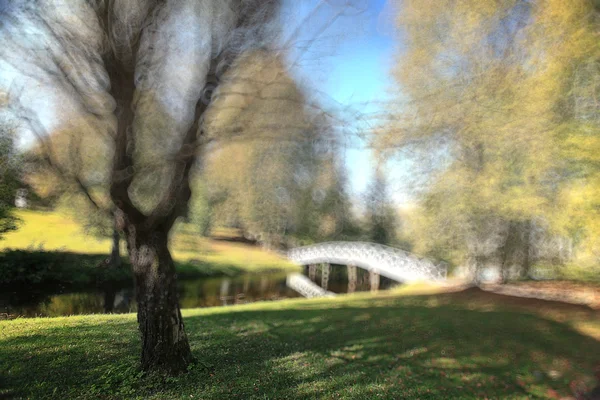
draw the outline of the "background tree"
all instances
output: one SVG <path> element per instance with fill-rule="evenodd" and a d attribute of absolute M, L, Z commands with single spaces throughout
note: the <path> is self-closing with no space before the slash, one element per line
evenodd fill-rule
<path fill-rule="evenodd" d="M 556 172 L 560 179 L 556 211 L 553 216 L 552 222 L 561 234 L 572 241 L 573 252 L 571 262 L 597 275 L 600 271 L 600 104 L 600 43 L 597 39 L 600 28 L 600 4 L 596 1 L 577 3 L 571 10 L 566 21 L 554 15 L 554 7 L 545 7 L 544 23 L 536 33 L 540 38 L 546 36 L 557 42 L 561 39 L 561 31 L 556 31 L 554 25 L 568 23 L 570 43 L 564 43 L 556 48 L 557 52 L 556 58 L 563 63 L 554 65 L 553 72 L 560 73 L 562 78 L 559 82 L 561 95 L 558 99 L 554 108 L 556 115 L 556 136 L 559 148 L 559 167 Z M 572 63 L 564 63 L 564 57 L 573 57 Z"/>
<path fill-rule="evenodd" d="M 109 168 L 111 151 L 110 143 L 87 125 L 85 120 L 80 123 L 73 122 L 54 130 L 47 136 L 41 137 L 42 141 L 28 151 L 28 162 L 29 168 L 26 178 L 35 192 L 50 200 L 53 207 L 63 209 L 79 221 L 87 232 L 95 236 L 108 237 L 112 238 L 112 247 L 110 256 L 105 263 L 115 268 L 121 265 L 120 246 L 120 235 L 115 222 L 114 208 L 111 202 L 106 185 Z"/>
<path fill-rule="evenodd" d="M 192 185 L 194 195 L 190 201 L 188 216 L 188 221 L 197 228 L 199 233 L 203 236 L 209 236 L 212 227 L 214 208 L 210 201 L 209 195 L 207 190 L 205 181 L 199 173 L 192 181 Z"/>
<path fill-rule="evenodd" d="M 17 190 L 23 187 L 21 175 L 22 173 L 22 158 L 18 153 L 15 144 L 15 138 L 14 129 L 5 121 L 0 121 L 0 239 L 3 233 L 17 229 L 18 218 L 12 212 L 15 205 L 15 198 Z"/>
<path fill-rule="evenodd" d="M 368 240 L 377 243 L 389 245 L 396 244 L 396 233 L 398 216 L 394 208 L 391 200 L 386 177 L 381 167 L 378 167 L 375 172 L 373 181 L 367 189 L 366 198 L 366 211 L 365 215 L 367 227 Z"/>
<path fill-rule="evenodd" d="M 562 153 L 566 137 L 573 133 L 571 119 L 564 111 L 574 73 L 583 65 L 593 64 L 597 58 L 597 14 L 591 3 L 585 0 L 571 2 L 481 1 L 449 2 L 408 0 L 398 5 L 398 25 L 407 47 L 400 56 L 394 73 L 403 95 L 390 111 L 390 121 L 376 132 L 376 144 L 385 154 L 397 154 L 396 149 L 420 154 L 419 164 L 427 167 L 427 183 L 420 196 L 422 234 L 415 234 L 417 251 L 433 253 L 458 265 L 469 265 L 475 277 L 485 265 L 498 265 L 506 269 L 517 265 L 525 276 L 532 264 L 541 258 L 555 258 L 543 244 L 566 232 L 557 223 L 565 204 L 560 198 L 573 193 Z M 586 123 L 588 137 L 598 131 Z M 588 179 L 584 185 L 589 190 L 597 185 Z"/>
<path fill-rule="evenodd" d="M 207 134 L 218 138 L 214 150 L 208 158 L 203 173 L 207 188 L 213 224 L 238 227 L 247 235 L 257 239 L 268 247 L 287 246 L 291 240 L 317 240 L 340 233 L 349 214 L 349 204 L 341 177 L 341 156 L 337 151 L 338 134 L 331 128 L 323 110 L 309 101 L 288 73 L 282 60 L 271 54 L 260 51 L 248 55 L 238 70 L 231 70 L 235 77 L 217 92 L 217 100 L 207 120 Z"/>

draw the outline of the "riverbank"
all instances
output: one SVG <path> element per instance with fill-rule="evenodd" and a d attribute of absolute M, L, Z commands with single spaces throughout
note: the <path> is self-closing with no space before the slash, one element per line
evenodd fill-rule
<path fill-rule="evenodd" d="M 486 398 L 518 399 L 533 398 L 559 398 L 573 395 L 572 388 L 594 385 L 594 368 L 600 357 L 600 318 L 597 311 L 582 306 L 532 299 L 514 298 L 472 289 L 451 293 L 431 293 L 439 289 L 409 287 L 387 293 L 340 296 L 331 299 L 289 300 L 228 307 L 184 310 L 183 314 L 193 352 L 199 361 L 191 367 L 189 373 L 175 378 L 144 376 L 137 371 L 137 360 L 140 343 L 134 314 L 104 315 L 0 321 L 0 397 L 63 398 L 195 398 L 210 399 L 233 398 L 348 398 L 467 399 Z"/>
<path fill-rule="evenodd" d="M 595 309 L 600 310 L 600 285 L 596 282 L 549 281 L 518 281 L 505 284 L 487 284 L 482 286 L 482 289 L 510 296 L 535 298 L 540 299 L 585 305 Z"/>
<path fill-rule="evenodd" d="M 131 282 L 130 271 L 126 257 L 123 257 L 123 266 L 118 269 L 112 269 L 102 265 L 110 252 L 112 242 L 107 238 L 99 238 L 87 235 L 83 227 L 68 216 L 57 212 L 48 212 L 28 210 L 22 210 L 15 213 L 22 221 L 17 231 L 6 233 L 0 243 L 0 256 L 3 267 L 0 273 L 0 285 L 60 284 L 81 286 L 101 284 L 108 281 L 112 283 Z M 296 271 L 300 268 L 292 264 L 275 253 L 266 251 L 256 246 L 244 243 L 237 243 L 201 237 L 192 225 L 182 223 L 177 225 L 171 238 L 171 247 L 178 274 L 183 279 L 192 279 L 219 276 L 234 276 L 244 273 L 258 273 L 278 271 Z M 126 254 L 123 242 L 122 255 Z"/>

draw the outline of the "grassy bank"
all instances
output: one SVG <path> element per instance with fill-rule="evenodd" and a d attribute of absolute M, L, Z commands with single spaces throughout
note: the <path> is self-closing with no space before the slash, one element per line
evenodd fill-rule
<path fill-rule="evenodd" d="M 213 240 L 199 236 L 193 226 L 184 224 L 177 225 L 171 238 L 171 249 L 180 275 L 187 278 L 203 276 L 230 275 L 246 272 L 261 272 L 269 270 L 288 270 L 298 268 L 277 255 L 247 244 Z M 53 257 L 73 261 L 73 256 L 67 254 L 82 255 L 79 263 L 81 274 L 86 274 L 90 266 L 94 266 L 105 256 L 109 254 L 111 246 L 110 240 L 86 235 L 84 229 L 68 216 L 57 212 L 47 212 L 24 210 L 16 213 L 22 222 L 17 231 L 7 233 L 0 242 L 0 251 L 6 252 L 10 249 L 34 252 L 38 250 L 57 252 Z M 63 267 L 71 272 L 72 265 Z M 126 254 L 123 244 L 122 255 Z"/>
<path fill-rule="evenodd" d="M 374 398 L 405 399 L 507 399 L 558 398 L 572 394 L 571 386 L 592 385 L 594 365 L 600 360 L 600 318 L 596 312 L 584 307 L 527 299 L 518 299 L 471 290 L 458 293 L 419 295 L 397 292 L 392 294 L 343 296 L 331 299 L 285 301 L 232 307 L 186 310 L 184 315 L 193 351 L 199 362 L 193 365 L 188 374 L 174 378 L 144 376 L 137 371 L 137 357 L 140 344 L 134 315 L 102 315 L 61 318 L 0 321 L 0 397 L 65 398 L 252 399 Z"/>

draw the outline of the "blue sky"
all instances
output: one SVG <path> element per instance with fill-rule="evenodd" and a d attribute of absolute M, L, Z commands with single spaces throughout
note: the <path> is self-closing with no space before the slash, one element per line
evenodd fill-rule
<path fill-rule="evenodd" d="M 303 52 L 300 64 L 293 67 L 293 73 L 304 86 L 315 88 L 331 99 L 338 103 L 338 107 L 348 106 L 364 114 L 376 113 L 380 107 L 377 103 L 389 98 L 394 87 L 390 72 L 399 47 L 397 36 L 393 33 L 391 9 L 385 0 L 372 0 L 367 2 L 367 8 L 357 15 L 351 11 L 340 16 L 319 35 L 308 51 Z M 292 22 L 287 29 L 294 33 L 297 26 L 302 23 L 308 24 L 300 34 L 302 39 L 313 38 L 320 27 L 329 23 L 331 16 L 340 10 L 339 6 L 343 1 L 331 2 L 321 6 L 313 19 L 306 21 L 305 17 L 323 2 L 319 0 L 290 1 L 286 5 L 287 16 Z M 375 167 L 375 163 L 370 150 L 356 140 L 352 147 L 346 150 L 345 158 L 350 179 L 351 189 L 354 196 L 359 196 L 363 193 L 371 178 Z M 395 202 L 400 205 L 409 201 L 407 192 L 400 181 L 407 168 L 395 163 L 390 169 L 390 185 Z M 297 60 L 296 49 L 292 49 L 292 60 Z"/>

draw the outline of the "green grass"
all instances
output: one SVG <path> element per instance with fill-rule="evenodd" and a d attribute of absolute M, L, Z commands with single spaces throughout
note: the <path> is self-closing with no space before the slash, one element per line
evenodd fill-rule
<path fill-rule="evenodd" d="M 140 343 L 134 315 L 105 315 L 0 321 L 0 397 L 62 398 L 241 399 L 387 398 L 392 399 L 515 399 L 557 398 L 571 394 L 570 384 L 574 381 L 592 384 L 593 367 L 600 359 L 600 319 L 597 312 L 578 306 L 511 298 L 472 290 L 459 293 L 417 295 L 400 292 L 376 295 L 366 294 L 314 300 L 294 300 L 229 307 L 187 310 L 183 312 L 193 352 L 198 361 L 187 374 L 172 378 L 141 374 L 136 367 Z"/>
<path fill-rule="evenodd" d="M 196 269 L 207 275 L 227 274 L 232 275 L 242 272 L 261 272 L 269 270 L 290 270 L 299 268 L 273 253 L 265 251 L 258 247 L 240 243 L 233 243 L 208 239 L 200 236 L 193 226 L 181 223 L 177 225 L 171 238 L 171 251 L 181 273 L 193 276 Z M 28 210 L 22 210 L 15 213 L 23 221 L 18 230 L 5 234 L 0 243 L 0 251 L 11 249 L 31 249 L 56 250 L 84 254 L 109 254 L 111 246 L 110 240 L 86 235 L 83 228 L 67 215 L 56 212 L 48 212 Z M 125 254 L 124 243 L 122 253 Z"/>

